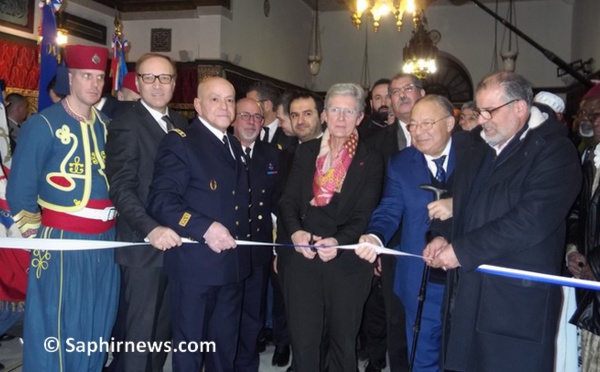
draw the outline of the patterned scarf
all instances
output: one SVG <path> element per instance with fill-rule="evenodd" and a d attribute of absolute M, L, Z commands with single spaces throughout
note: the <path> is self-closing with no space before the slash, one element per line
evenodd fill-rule
<path fill-rule="evenodd" d="M 331 137 L 328 130 L 325 131 L 321 142 L 320 151 L 316 159 L 316 171 L 314 176 L 312 185 L 314 197 L 310 202 L 310 205 L 321 207 L 329 204 L 335 192 L 340 192 L 350 164 L 355 154 L 358 141 L 358 133 L 355 129 L 343 145 L 342 149 L 335 158 L 331 159 Z"/>

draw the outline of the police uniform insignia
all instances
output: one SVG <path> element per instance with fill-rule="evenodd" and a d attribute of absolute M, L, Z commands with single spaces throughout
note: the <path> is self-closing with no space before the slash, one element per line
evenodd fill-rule
<path fill-rule="evenodd" d="M 183 138 L 187 137 L 186 136 L 185 131 L 184 133 L 181 129 L 175 128 L 171 129 L 171 131 L 173 131 L 180 135 Z"/>
<path fill-rule="evenodd" d="M 213 191 L 215 191 L 217 188 L 217 181 L 213 179 L 212 178 L 209 182 L 210 189 Z"/>
<path fill-rule="evenodd" d="M 101 60 L 99 56 L 97 55 L 99 54 L 94 54 L 92 58 L 92 62 L 95 64 L 99 64 Z"/>
<path fill-rule="evenodd" d="M 187 212 L 185 212 L 182 216 L 178 224 L 183 227 L 185 227 L 189 221 L 191 217 L 191 214 Z"/>

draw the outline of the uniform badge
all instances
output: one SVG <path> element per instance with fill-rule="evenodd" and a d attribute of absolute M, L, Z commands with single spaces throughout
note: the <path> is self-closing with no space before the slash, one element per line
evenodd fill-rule
<path fill-rule="evenodd" d="M 267 174 L 270 175 L 276 174 L 279 173 L 275 170 L 273 169 L 275 168 L 273 164 L 274 163 L 269 163 L 268 165 L 268 169 Z"/>
<path fill-rule="evenodd" d="M 213 192 L 214 191 L 217 189 L 217 181 L 213 179 L 211 179 L 209 183 L 210 188 Z"/>
<path fill-rule="evenodd" d="M 179 225 L 183 227 L 185 227 L 189 221 L 192 215 L 187 212 L 185 212 L 182 216 L 179 222 Z"/>
<path fill-rule="evenodd" d="M 180 135 L 180 137 L 184 138 L 185 137 L 186 137 L 185 131 L 184 133 L 181 129 L 175 128 L 171 129 L 171 131 L 173 131 Z"/>
<path fill-rule="evenodd" d="M 99 56 L 96 54 L 94 54 L 92 58 L 92 62 L 95 64 L 99 64 L 101 60 Z"/>

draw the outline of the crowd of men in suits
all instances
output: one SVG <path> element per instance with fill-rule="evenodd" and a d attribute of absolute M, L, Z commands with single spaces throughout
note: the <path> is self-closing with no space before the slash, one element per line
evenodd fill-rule
<path fill-rule="evenodd" d="M 251 85 L 245 97 L 237 101 L 235 87 L 223 77 L 208 77 L 199 84 L 193 106 L 197 115 L 191 123 L 169 107 L 175 88 L 176 66 L 168 57 L 153 52 L 142 55 L 126 85 L 139 99 L 115 105 L 109 114 L 101 113 L 116 103 L 109 97 L 101 97 L 107 53 L 105 48 L 69 46 L 67 52 L 69 91 L 64 99 L 30 119 L 21 127 L 8 188 L 7 201 L 22 236 L 31 238 L 121 241 L 124 247 L 98 250 L 45 250 L 43 244 L 31 251 L 24 335 L 24 370 L 103 370 L 105 352 L 67 353 L 66 338 L 84 341 L 102 339 L 124 342 L 172 342 L 175 347 L 191 341 L 214 341 L 217 349 L 210 352 L 173 352 L 173 371 L 258 371 L 270 280 L 273 287 L 273 366 L 288 366 L 291 340 L 300 333 L 297 323 L 289 335 L 286 318 L 300 319 L 306 315 L 284 305 L 290 294 L 289 263 L 307 259 L 293 249 L 290 227 L 281 222 L 279 203 L 299 148 L 323 135 L 324 101 L 312 94 L 292 91 L 280 96 L 274 88 L 262 82 Z M 554 367 L 556 324 L 561 303 L 560 289 L 554 285 L 496 276 L 475 270 L 484 263 L 559 275 L 563 266 L 566 217 L 580 189 L 581 175 L 576 149 L 551 111 L 534 106 L 531 84 L 514 73 L 495 73 L 481 80 L 464 130 L 457 132 L 454 107 L 445 97 L 427 94 L 417 76 L 402 74 L 375 82 L 371 92 L 371 113 L 357 128 L 366 153 L 385 159 L 387 166 L 381 186 L 382 196 L 363 233 L 356 255 L 374 265 L 371 292 L 365 306 L 359 348 L 368 360 L 367 372 L 381 371 L 389 360 L 390 371 L 507 371 L 549 371 Z M 109 371 L 162 371 L 168 352 L 113 350 Z M 424 260 L 377 255 L 376 245 L 424 256 Z M 320 346 L 320 370 L 337 371 L 326 359 L 330 351 L 341 346 L 324 342 Z M 44 339 L 55 336 L 61 346 L 54 354 L 44 350 Z M 578 276 L 588 264 L 583 254 L 571 268 Z M 345 118 L 362 110 L 358 107 L 336 113 Z M 238 245 L 241 241 L 262 242 L 267 245 Z M 293 362 L 287 371 L 305 372 Z M 137 99 L 124 90 L 119 97 Z M 280 243 L 274 256 L 271 243 Z"/>

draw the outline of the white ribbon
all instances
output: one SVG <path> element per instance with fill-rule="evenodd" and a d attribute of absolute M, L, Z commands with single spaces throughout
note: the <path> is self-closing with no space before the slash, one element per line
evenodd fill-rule
<path fill-rule="evenodd" d="M 9 238 L 0 238 L 0 249 L 18 249 L 31 250 L 35 249 L 55 251 L 68 251 L 102 249 L 108 249 L 149 244 L 145 242 L 130 242 L 108 241 L 65 239 L 31 239 Z M 481 265 L 476 269 L 481 272 L 508 277 L 531 280 L 535 281 L 567 286 L 583 288 L 595 290 L 600 290 L 600 282 L 559 276 L 546 274 L 530 271 L 514 269 L 490 265 Z M 375 248 L 378 254 L 385 254 L 410 257 L 423 259 L 422 256 L 408 253 L 384 247 L 377 246 L 369 243 L 361 243 L 357 244 L 345 245 L 334 247 L 339 249 L 354 250 L 361 246 L 367 245 Z M 242 246 L 250 245 L 253 246 L 290 246 L 284 244 L 257 242 L 242 240 L 236 240 L 236 244 Z M 185 243 L 198 243 L 195 241 L 185 238 L 181 240 Z"/>

